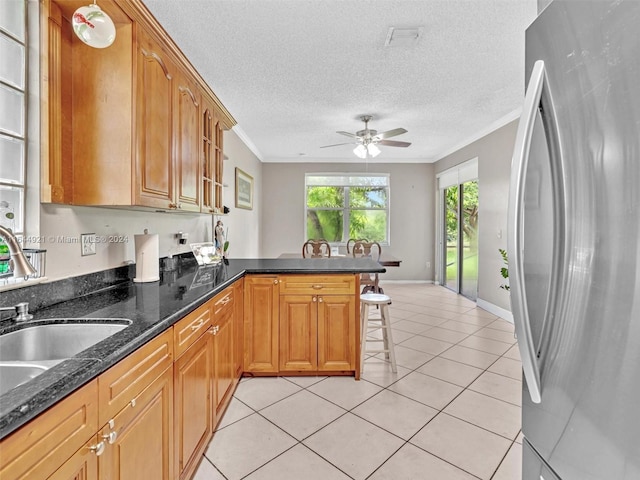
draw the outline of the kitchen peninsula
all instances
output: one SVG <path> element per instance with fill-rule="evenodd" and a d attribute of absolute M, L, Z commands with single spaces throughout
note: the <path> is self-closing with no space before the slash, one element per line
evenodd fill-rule
<path fill-rule="evenodd" d="M 386 269 L 371 259 L 232 259 L 215 266 L 198 267 L 191 256 L 181 257 L 174 271 L 162 271 L 160 282 L 146 283 L 122 282 L 108 288 L 59 303 L 35 310 L 30 324 L 52 323 L 52 319 L 95 321 L 99 319 L 129 319 L 131 324 L 117 333 L 0 396 L 0 429 L 2 456 L 0 478 L 27 478 L 35 472 L 47 479 L 68 460 L 74 465 L 97 459 L 105 472 L 127 461 L 125 439 L 148 438 L 142 414 L 148 412 L 159 432 L 149 446 L 154 455 L 163 452 L 156 478 L 190 478 L 203 447 L 208 443 L 241 375 L 320 374 L 359 375 L 359 273 L 383 273 Z M 8 320 L 0 323 L 0 335 L 25 327 Z M 36 288 L 48 288 L 46 284 L 20 289 L 25 301 L 34 297 Z M 78 399 L 82 405 L 68 405 Z M 119 454 L 110 453 L 119 445 Z"/>

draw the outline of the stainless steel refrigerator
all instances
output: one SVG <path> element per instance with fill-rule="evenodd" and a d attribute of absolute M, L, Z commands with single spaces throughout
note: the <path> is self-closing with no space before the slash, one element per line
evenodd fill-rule
<path fill-rule="evenodd" d="M 516 140 L 511 177 L 508 245 L 511 304 L 523 366 L 523 480 L 640 480 L 640 0 L 591 1 L 553 0 L 526 31 L 526 96 Z"/>

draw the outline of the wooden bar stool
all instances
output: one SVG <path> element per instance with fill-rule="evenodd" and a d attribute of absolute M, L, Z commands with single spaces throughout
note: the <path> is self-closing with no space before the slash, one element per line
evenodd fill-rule
<path fill-rule="evenodd" d="M 385 353 L 385 360 L 391 363 L 391 369 L 394 374 L 397 370 L 394 347 L 391 329 L 391 324 L 388 306 L 391 304 L 391 298 L 387 295 L 375 293 L 368 293 L 360 296 L 361 344 L 361 371 L 364 371 L 364 360 L 366 354 L 375 353 Z M 369 307 L 375 305 L 380 307 L 380 317 L 370 318 L 369 313 Z M 383 343 L 383 348 L 376 350 L 370 350 L 366 348 L 367 342 L 379 342 Z M 372 331 L 382 330 L 382 339 L 371 339 L 367 340 L 367 334 Z"/>

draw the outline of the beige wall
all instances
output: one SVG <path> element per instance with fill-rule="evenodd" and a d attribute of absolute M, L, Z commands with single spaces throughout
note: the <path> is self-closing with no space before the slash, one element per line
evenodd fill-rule
<path fill-rule="evenodd" d="M 320 164 L 310 163 L 265 163 L 263 167 L 263 180 L 261 229 L 262 235 L 261 252 L 264 257 L 273 258 L 285 252 L 299 252 L 304 241 L 305 203 L 304 181 L 306 172 L 366 172 L 390 174 L 390 244 L 388 251 L 403 261 L 400 267 L 389 267 L 383 279 L 396 280 L 433 280 L 434 227 L 434 169 L 432 164 L 408 164 L 394 163 L 365 165 L 361 163 Z M 431 265 L 427 270 L 426 261 Z"/>
<path fill-rule="evenodd" d="M 451 167 L 476 157 L 478 158 L 479 212 L 479 233 L 478 298 L 499 307 L 510 311 L 509 294 L 499 287 L 503 282 L 500 272 L 502 261 L 498 251 L 499 247 L 506 249 L 507 236 L 507 215 L 511 161 L 518 121 L 513 121 L 437 162 L 435 166 L 436 174 L 444 171 Z"/>

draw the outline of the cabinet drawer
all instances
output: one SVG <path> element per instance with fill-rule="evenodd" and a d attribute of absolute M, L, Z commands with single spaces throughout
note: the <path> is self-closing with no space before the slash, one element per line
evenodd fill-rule
<path fill-rule="evenodd" d="M 229 287 L 224 290 L 213 298 L 213 322 L 214 324 L 218 322 L 223 318 L 226 318 L 229 314 L 233 314 L 234 304 L 234 291 L 233 287 Z"/>
<path fill-rule="evenodd" d="M 48 478 L 81 448 L 94 436 L 98 428 L 98 383 L 94 380 L 58 403 L 5 439 L 0 444 L 1 457 L 0 476 L 1 480 L 34 479 Z"/>
<path fill-rule="evenodd" d="M 98 377 L 99 398 L 99 424 L 103 425 L 139 394 L 169 367 L 173 365 L 173 329 L 169 329 L 140 348 Z"/>
<path fill-rule="evenodd" d="M 210 306 L 212 302 L 208 302 L 199 307 L 174 325 L 173 329 L 174 335 L 174 345 L 176 358 L 180 357 L 202 334 L 208 330 L 212 323 L 211 312 Z"/>
<path fill-rule="evenodd" d="M 279 277 L 280 294 L 310 294 L 314 295 L 319 294 L 355 294 L 356 290 L 356 276 L 351 275 L 284 275 Z"/>

